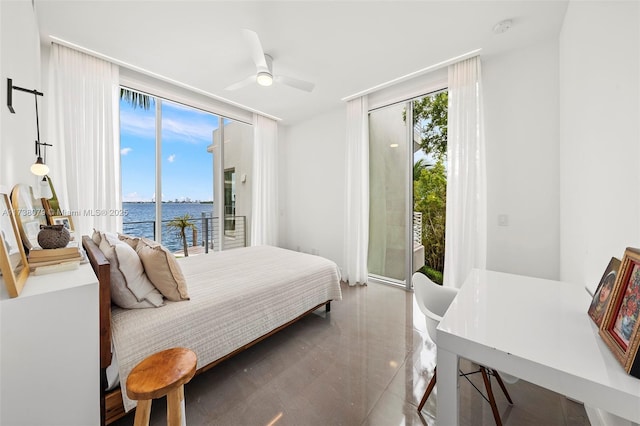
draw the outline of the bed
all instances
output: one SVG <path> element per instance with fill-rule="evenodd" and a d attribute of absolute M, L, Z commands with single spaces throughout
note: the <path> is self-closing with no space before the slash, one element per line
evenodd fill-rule
<path fill-rule="evenodd" d="M 190 300 L 175 302 L 167 301 L 161 308 L 123 309 L 111 304 L 109 262 L 89 236 L 83 236 L 83 246 L 100 283 L 100 364 L 103 390 L 107 387 L 106 368 L 116 361 L 121 383 L 125 383 L 127 375 L 136 364 L 150 354 L 170 347 L 181 346 L 194 350 L 198 357 L 198 374 L 284 328 L 322 306 L 329 312 L 331 300 L 341 300 L 340 275 L 336 264 L 321 257 L 268 246 L 249 247 L 180 259 L 180 265 L 188 285 Z M 110 424 L 135 407 L 135 401 L 129 400 L 121 388 L 102 393 L 102 424 Z"/>

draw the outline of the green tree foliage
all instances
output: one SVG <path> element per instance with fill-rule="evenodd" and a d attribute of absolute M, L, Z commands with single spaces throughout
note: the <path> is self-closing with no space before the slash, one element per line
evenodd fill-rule
<path fill-rule="evenodd" d="M 425 154 L 436 161 L 435 165 L 425 164 L 424 160 L 417 161 L 414 165 L 414 211 L 422 212 L 422 243 L 425 248 L 425 271 L 435 281 L 442 283 L 442 273 L 444 269 L 446 210 L 446 165 L 447 139 L 448 103 L 448 93 L 444 91 L 434 95 L 425 97 L 413 103 L 414 129 L 418 130 L 420 137 L 419 145 Z"/>
<path fill-rule="evenodd" d="M 423 169 L 427 169 L 426 168 L 431 166 L 430 164 L 426 164 L 424 160 L 425 159 L 420 159 L 414 163 L 413 170 L 413 178 L 414 182 L 418 180 Z"/>
<path fill-rule="evenodd" d="M 446 170 L 442 159 L 439 159 L 433 167 L 423 167 L 418 178 L 414 183 L 414 210 L 422 213 L 423 230 L 422 235 L 422 243 L 425 248 L 425 264 L 435 270 L 442 272 L 444 268 L 445 220 L 446 216 Z"/>
<path fill-rule="evenodd" d="M 447 145 L 448 101 L 448 92 L 444 91 L 431 96 L 426 96 L 420 100 L 413 103 L 414 119 L 414 127 L 419 128 L 421 139 L 420 145 L 424 152 L 431 155 L 437 159 L 446 159 Z"/>
<path fill-rule="evenodd" d="M 184 214 L 186 215 L 176 217 L 167 223 L 167 227 L 175 229 L 179 236 L 183 244 L 184 257 L 188 257 L 188 247 L 186 234 L 185 230 L 188 228 L 195 229 L 195 223 L 191 221 L 192 217 L 188 214 Z"/>

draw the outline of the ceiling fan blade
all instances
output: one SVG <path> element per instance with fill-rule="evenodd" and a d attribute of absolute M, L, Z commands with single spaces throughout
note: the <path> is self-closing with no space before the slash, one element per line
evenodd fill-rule
<path fill-rule="evenodd" d="M 243 33 L 249 45 L 250 49 L 251 57 L 259 71 L 264 70 L 269 70 L 269 69 L 261 43 L 259 38 L 256 32 L 248 29 L 242 29 Z"/>
<path fill-rule="evenodd" d="M 256 76 L 254 75 L 250 75 L 244 79 L 233 84 L 232 84 L 224 89 L 226 90 L 233 91 L 244 87 L 256 82 Z"/>
<path fill-rule="evenodd" d="M 291 77 L 285 76 L 275 76 L 275 81 L 289 86 L 294 88 L 308 92 L 312 92 L 315 86 L 314 83 L 309 82 Z"/>

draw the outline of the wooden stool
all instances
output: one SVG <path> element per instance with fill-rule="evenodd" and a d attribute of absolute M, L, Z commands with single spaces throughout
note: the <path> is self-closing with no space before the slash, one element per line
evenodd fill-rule
<path fill-rule="evenodd" d="M 184 424 L 183 406 L 184 396 L 184 384 L 189 382 L 196 372 L 197 358 L 194 352 L 185 348 L 172 348 L 154 354 L 146 358 L 134 367 L 127 378 L 126 385 L 127 396 L 131 399 L 138 401 L 134 422 L 134 426 L 148 426 L 150 415 L 152 399 L 160 398 L 167 395 L 167 425 L 172 426 L 179 426 Z"/>

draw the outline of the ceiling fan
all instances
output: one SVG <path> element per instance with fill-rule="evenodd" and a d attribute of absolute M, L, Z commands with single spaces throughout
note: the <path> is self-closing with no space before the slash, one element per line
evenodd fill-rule
<path fill-rule="evenodd" d="M 272 66 L 273 58 L 269 55 L 264 53 L 259 37 L 253 30 L 243 29 L 243 33 L 249 45 L 251 52 L 251 56 L 256 66 L 256 73 L 225 88 L 225 90 L 236 90 L 251 84 L 255 82 L 262 86 L 270 86 L 274 82 L 283 84 L 303 91 L 310 92 L 314 89 L 314 84 L 306 81 L 286 76 L 273 74 Z"/>

